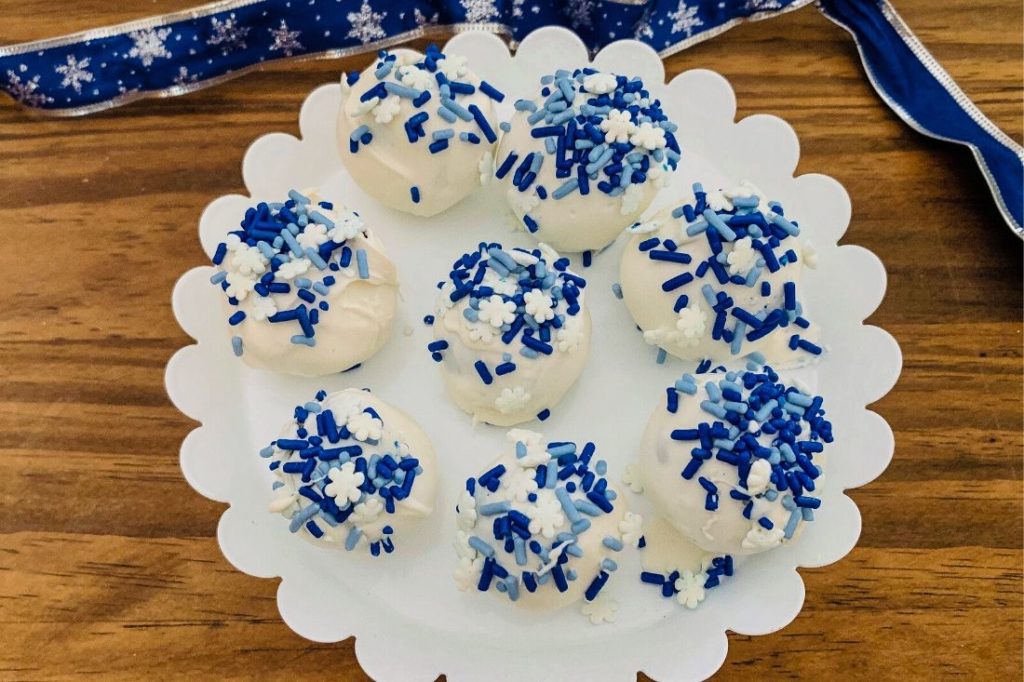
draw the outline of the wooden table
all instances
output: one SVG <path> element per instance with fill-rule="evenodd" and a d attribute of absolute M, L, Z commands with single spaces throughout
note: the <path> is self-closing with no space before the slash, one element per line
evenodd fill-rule
<path fill-rule="evenodd" d="M 222 507 L 193 493 L 178 471 L 177 447 L 194 425 L 170 406 L 162 384 L 165 361 L 188 340 L 172 318 L 168 297 L 178 275 L 205 260 L 194 234 L 197 217 L 213 196 L 242 191 L 239 163 L 250 140 L 269 131 L 297 132 L 298 107 L 311 88 L 337 77 L 339 62 L 295 64 L 181 98 L 145 102 L 79 120 L 34 119 L 4 100 L 0 107 L 0 204 L 4 227 L 4 282 L 0 290 L 0 449 L 6 473 L 0 480 L 0 679 L 29 679 L 90 675 L 96 678 L 310 676 L 362 680 L 351 642 L 324 646 L 300 640 L 280 622 L 275 605 L 276 582 L 242 576 L 221 557 L 214 534 Z M 667 60 L 669 74 L 697 66 L 716 69 L 732 80 L 742 116 L 762 111 L 783 116 L 795 127 L 804 148 L 798 172 L 824 171 L 844 183 L 854 202 L 853 222 L 844 242 L 865 245 L 881 257 L 889 271 L 889 294 L 871 321 L 892 333 L 904 349 L 904 373 L 893 392 L 875 406 L 896 433 L 896 457 L 881 479 L 852 493 L 863 515 L 863 537 L 850 556 L 828 568 L 802 571 L 808 594 L 802 614 L 783 632 L 756 638 L 733 636 L 722 678 L 807 677 L 886 679 L 965 675 L 975 679 L 1021 679 L 1022 246 L 1003 225 L 968 151 L 920 137 L 884 108 L 864 79 L 852 41 L 810 7 L 771 21 L 745 26 Z M 1022 139 L 1021 4 L 1013 0 L 897 1 L 908 23 L 986 113 L 1015 139 Z M 34 39 L 186 7 L 192 0 L 89 0 L 72 4 L 43 0 L 0 0 L 0 44 Z M 363 65 L 366 57 L 346 61 L 346 69 Z"/>

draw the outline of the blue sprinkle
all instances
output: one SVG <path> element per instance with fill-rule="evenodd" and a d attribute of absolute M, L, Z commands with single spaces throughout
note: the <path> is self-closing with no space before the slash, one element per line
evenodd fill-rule
<path fill-rule="evenodd" d="M 411 200 L 415 203 L 419 203 L 420 199 L 420 189 L 416 186 L 412 186 L 410 189 Z"/>
<path fill-rule="evenodd" d="M 243 342 L 241 337 L 237 336 L 233 336 L 231 340 L 232 349 L 235 356 L 241 357 L 243 353 Z"/>
<path fill-rule="evenodd" d="M 366 250 L 364 249 L 360 248 L 355 250 L 358 272 L 360 279 L 368 279 L 370 276 Z"/>

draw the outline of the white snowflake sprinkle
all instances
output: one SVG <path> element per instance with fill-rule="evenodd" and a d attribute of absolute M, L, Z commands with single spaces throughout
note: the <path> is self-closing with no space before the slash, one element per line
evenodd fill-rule
<path fill-rule="evenodd" d="M 323 488 L 326 494 L 334 498 L 339 507 L 344 508 L 360 499 L 362 492 L 359 488 L 365 481 L 365 474 L 356 471 L 354 462 L 348 461 L 340 467 L 333 467 L 328 472 L 329 483 Z"/>
<path fill-rule="evenodd" d="M 695 574 L 688 569 L 684 569 L 676 581 L 674 586 L 677 591 L 675 598 L 680 604 L 685 606 L 690 609 L 694 609 L 705 599 L 706 593 L 704 585 L 707 579 L 705 573 L 699 573 Z"/>
<path fill-rule="evenodd" d="M 471 530 L 475 525 L 477 520 L 476 501 L 474 496 L 470 494 L 464 488 L 457 503 L 458 523 L 459 527 L 464 530 Z"/>
<path fill-rule="evenodd" d="M 398 67 L 398 74 L 403 85 L 420 90 L 425 90 L 430 88 L 435 82 L 434 78 L 430 72 L 415 65 L 406 65 Z"/>
<path fill-rule="evenodd" d="M 589 618 L 591 623 L 597 625 L 614 622 L 617 614 L 618 606 L 617 602 L 603 595 L 599 595 L 594 601 L 584 602 L 581 608 L 581 613 Z"/>
<path fill-rule="evenodd" d="M 642 122 L 632 133 L 629 140 L 634 146 L 641 147 L 650 151 L 666 147 L 665 131 L 661 128 L 655 126 L 648 122 Z"/>
<path fill-rule="evenodd" d="M 642 478 L 639 469 L 636 465 L 631 463 L 626 466 L 621 477 L 622 483 L 628 487 L 633 492 L 639 494 L 644 493 L 644 487 Z"/>
<path fill-rule="evenodd" d="M 508 414 L 522 410 L 528 404 L 532 397 L 522 386 L 517 386 L 513 388 L 504 388 L 501 393 L 495 400 L 495 405 L 502 414 Z"/>
<path fill-rule="evenodd" d="M 627 143 L 636 128 L 635 124 L 631 120 L 631 113 L 627 110 L 618 110 L 614 109 L 608 112 L 608 117 L 600 122 L 600 130 L 605 133 L 605 142 L 610 143 L 614 142 L 619 143 Z"/>
<path fill-rule="evenodd" d="M 604 94 L 612 92 L 617 88 L 617 79 L 614 74 L 603 73 L 596 73 L 585 76 L 583 82 L 583 89 L 594 94 Z"/>
<path fill-rule="evenodd" d="M 253 291 L 255 280 L 241 273 L 235 272 L 229 272 L 226 277 L 228 287 L 225 291 L 227 295 L 241 301 L 245 300 L 249 293 Z"/>
<path fill-rule="evenodd" d="M 349 518 L 353 522 L 356 527 L 362 528 L 373 524 L 384 510 L 384 505 L 377 496 L 368 496 L 363 502 L 354 507 L 353 512 Z"/>
<path fill-rule="evenodd" d="M 728 269 L 730 275 L 740 275 L 745 276 L 755 265 L 761 253 L 753 249 L 751 237 L 747 236 L 735 241 L 732 249 L 727 256 Z"/>
<path fill-rule="evenodd" d="M 501 483 L 502 487 L 507 491 L 509 498 L 519 502 L 526 502 L 530 493 L 536 492 L 538 488 L 533 469 L 520 469 L 507 472 L 502 478 Z"/>
<path fill-rule="evenodd" d="M 484 561 L 483 557 L 479 557 L 472 559 L 461 557 L 453 575 L 457 588 L 461 591 L 465 592 L 474 589 L 477 585 L 479 581 L 479 577 L 482 572 Z"/>
<path fill-rule="evenodd" d="M 286 280 L 291 280 L 304 274 L 311 267 L 312 263 L 308 258 L 300 258 L 291 260 L 282 264 L 277 271 L 277 275 Z"/>
<path fill-rule="evenodd" d="M 361 217 L 350 211 L 338 217 L 335 223 L 335 227 L 330 229 L 327 233 L 328 238 L 337 243 L 354 238 L 363 233 L 365 225 Z"/>
<path fill-rule="evenodd" d="M 296 241 L 305 249 L 310 248 L 317 249 L 329 239 L 327 235 L 328 229 L 325 225 L 314 223 L 309 223 L 296 237 Z"/>
<path fill-rule="evenodd" d="M 250 308 L 253 318 L 259 321 L 263 320 L 274 315 L 278 312 L 276 304 L 271 296 L 264 297 L 261 296 L 253 298 Z"/>
<path fill-rule="evenodd" d="M 459 79 L 465 76 L 469 72 L 467 64 L 468 59 L 463 55 L 450 54 L 438 63 L 438 68 L 448 79 Z"/>
<path fill-rule="evenodd" d="M 570 316 L 566 321 L 562 328 L 558 330 L 556 337 L 558 341 L 558 348 L 560 352 L 572 353 L 578 350 L 583 340 L 582 325 L 577 316 Z"/>
<path fill-rule="evenodd" d="M 383 425 L 382 421 L 366 411 L 351 416 L 348 421 L 347 426 L 356 440 L 363 441 L 375 441 L 379 440 L 382 434 Z"/>
<path fill-rule="evenodd" d="M 557 499 L 545 496 L 539 499 L 533 508 L 527 509 L 527 514 L 530 518 L 529 529 L 530 533 L 539 533 L 549 539 L 554 537 L 557 529 L 566 522 L 561 505 Z"/>
<path fill-rule="evenodd" d="M 506 324 L 510 324 L 516 319 L 516 304 L 511 301 L 505 301 L 498 295 L 492 295 L 487 299 L 479 302 L 478 317 L 480 321 L 488 323 L 493 327 L 499 328 Z"/>
<path fill-rule="evenodd" d="M 679 340 L 682 345 L 688 347 L 693 347 L 699 344 L 701 338 L 705 335 L 707 326 L 707 313 L 695 302 L 679 311 L 676 327 L 679 333 Z"/>
<path fill-rule="evenodd" d="M 380 123 L 389 123 L 401 111 L 401 98 L 395 94 L 379 101 L 373 110 L 373 114 L 375 122 Z"/>
<path fill-rule="evenodd" d="M 639 514 L 631 512 L 626 512 L 618 527 L 622 542 L 628 546 L 635 546 L 639 541 L 643 534 L 643 517 Z"/>
<path fill-rule="evenodd" d="M 553 300 L 549 295 L 540 290 L 531 290 L 524 293 L 524 302 L 525 312 L 529 314 L 539 323 L 554 319 Z"/>

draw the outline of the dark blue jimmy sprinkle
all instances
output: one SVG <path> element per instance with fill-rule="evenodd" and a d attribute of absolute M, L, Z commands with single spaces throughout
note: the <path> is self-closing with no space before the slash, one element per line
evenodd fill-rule
<path fill-rule="evenodd" d="M 481 81 L 479 88 L 481 92 L 482 92 L 492 99 L 499 103 L 503 101 L 506 96 L 486 81 Z"/>
<path fill-rule="evenodd" d="M 420 199 L 420 189 L 416 186 L 412 186 L 410 189 L 411 200 L 415 203 L 419 203 Z"/>
<path fill-rule="evenodd" d="M 493 383 L 493 378 L 486 364 L 481 360 L 475 361 L 474 367 L 482 382 L 486 385 Z"/>
<path fill-rule="evenodd" d="M 543 421 L 549 418 L 550 414 L 551 414 L 549 409 L 545 408 L 545 409 L 538 413 L 537 416 L 538 420 Z"/>
<path fill-rule="evenodd" d="M 589 250 L 587 250 L 582 253 L 582 262 L 584 267 L 590 267 L 592 263 L 592 252 Z"/>

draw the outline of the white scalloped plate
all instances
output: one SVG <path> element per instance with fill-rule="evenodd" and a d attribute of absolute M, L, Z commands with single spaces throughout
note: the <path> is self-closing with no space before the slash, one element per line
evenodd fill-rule
<path fill-rule="evenodd" d="M 250 370 L 231 355 L 219 294 L 208 282 L 211 267 L 197 267 L 180 278 L 173 295 L 174 312 L 183 329 L 198 342 L 177 352 L 167 365 L 166 382 L 170 398 L 182 412 L 203 423 L 182 443 L 181 464 L 186 479 L 202 495 L 228 504 L 217 533 L 225 557 L 240 570 L 257 577 L 281 577 L 277 603 L 284 621 L 301 636 L 326 643 L 356 636 L 356 655 L 366 672 L 377 679 L 520 679 L 627 680 L 640 670 L 659 680 L 706 678 L 722 664 L 727 648 L 726 630 L 753 635 L 781 629 L 797 615 L 805 593 L 797 566 L 822 566 L 841 559 L 855 544 L 861 530 L 858 509 L 842 490 L 866 484 L 882 472 L 892 457 L 893 436 L 885 421 L 865 408 L 892 388 L 902 367 L 899 347 L 885 331 L 862 323 L 881 302 L 887 278 L 879 259 L 859 246 L 836 246 L 851 218 L 849 197 L 836 181 L 824 175 L 793 176 L 800 150 L 794 131 L 779 118 L 758 115 L 735 122 L 735 96 L 724 78 L 705 69 L 685 72 L 664 86 L 664 69 L 654 50 L 637 42 L 622 40 L 602 50 L 593 61 L 604 69 L 643 76 L 677 123 L 684 156 L 676 182 L 682 188 L 699 179 L 709 186 L 749 179 L 785 205 L 820 251 L 820 267 L 806 274 L 806 305 L 822 326 L 829 351 L 821 363 L 800 373 L 823 394 L 839 440 L 831 450 L 824 505 L 798 544 L 738 562 L 737 575 L 714 591 L 696 611 L 687 611 L 639 582 L 636 552 L 625 560 L 606 591 L 621 604 L 615 624 L 593 626 L 573 608 L 546 617 L 520 613 L 492 594 L 461 594 L 453 584 L 454 499 L 464 478 L 479 471 L 503 444 L 503 429 L 475 426 L 444 397 L 439 374 L 425 350 L 429 335 L 420 318 L 432 309 L 434 287 L 455 257 L 484 239 L 528 246 L 525 234 L 508 232 L 494 188 L 484 190 L 442 216 L 423 221 L 378 206 L 355 186 L 336 155 L 335 113 L 341 96 L 338 85 L 322 85 L 307 98 L 300 115 L 301 139 L 275 133 L 256 140 L 244 156 L 243 175 L 251 197 L 228 195 L 211 202 L 200 220 L 201 241 L 208 254 L 251 202 L 279 198 L 290 188 L 317 185 L 357 209 L 384 240 L 399 268 L 403 299 L 394 336 L 382 352 L 355 371 L 314 381 Z M 421 536 L 403 543 L 394 556 L 377 560 L 318 548 L 289 533 L 286 521 L 265 511 L 272 492 L 257 449 L 273 438 L 295 404 L 309 399 L 318 387 L 333 391 L 350 385 L 369 387 L 419 420 L 439 451 L 443 480 L 438 509 Z M 665 387 L 687 367 L 677 361 L 658 366 L 620 302 L 611 295 L 623 240 L 585 269 L 596 332 L 588 371 L 545 424 L 526 424 L 555 439 L 594 440 L 617 481 Z M 506 107 L 545 71 L 587 63 L 585 46 L 570 32 L 548 27 L 526 37 L 513 58 L 499 38 L 483 33 L 462 33 L 451 40 L 445 50 L 469 56 L 478 73 L 507 92 Z"/>

